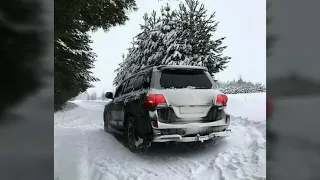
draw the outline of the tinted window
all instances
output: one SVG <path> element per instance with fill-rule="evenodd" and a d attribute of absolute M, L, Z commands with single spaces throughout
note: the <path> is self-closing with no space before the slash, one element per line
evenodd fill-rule
<path fill-rule="evenodd" d="M 146 73 L 144 76 L 144 87 L 142 88 L 146 89 L 149 89 L 150 88 L 151 80 L 152 70 L 151 70 L 147 72 Z"/>
<path fill-rule="evenodd" d="M 123 94 L 126 94 L 132 92 L 134 87 L 133 85 L 136 77 L 137 76 L 130 78 L 128 81 L 127 85 L 125 86 Z"/>
<path fill-rule="evenodd" d="M 121 84 L 118 88 L 115 93 L 115 98 L 120 96 L 122 92 L 124 84 L 125 84 L 125 82 Z"/>
<path fill-rule="evenodd" d="M 210 89 L 212 88 L 212 84 L 209 78 L 205 72 L 204 71 L 196 70 L 163 70 L 161 76 L 160 80 L 160 84 L 162 88 L 180 88 L 193 87 L 199 89 Z"/>

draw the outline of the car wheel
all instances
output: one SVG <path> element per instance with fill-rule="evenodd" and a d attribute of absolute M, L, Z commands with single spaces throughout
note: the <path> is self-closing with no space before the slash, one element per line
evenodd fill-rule
<path fill-rule="evenodd" d="M 128 148 L 130 151 L 135 153 L 146 152 L 148 145 L 143 144 L 137 145 L 136 142 L 138 142 L 139 139 L 137 134 L 136 133 L 136 128 L 134 119 L 132 117 L 128 117 L 128 119 L 126 125 L 124 136 L 125 140 L 127 144 Z"/>
<path fill-rule="evenodd" d="M 108 133 L 112 133 L 111 132 L 109 128 L 109 124 L 108 119 L 106 116 L 107 115 L 104 115 L 104 131 Z"/>

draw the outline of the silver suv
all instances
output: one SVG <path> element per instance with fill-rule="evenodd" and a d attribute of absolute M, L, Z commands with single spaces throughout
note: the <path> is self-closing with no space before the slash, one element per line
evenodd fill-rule
<path fill-rule="evenodd" d="M 228 129 L 230 121 L 230 116 L 224 111 L 228 101 L 228 97 L 214 87 L 214 82 L 208 72 L 207 68 L 195 66 L 183 66 L 164 65 L 150 68 L 149 68 L 131 76 L 119 84 L 114 95 L 111 91 L 106 93 L 106 98 L 111 99 L 105 106 L 104 113 L 104 128 L 106 132 L 112 132 L 123 135 L 127 143 L 129 149 L 133 152 L 145 151 L 150 146 L 152 142 L 167 142 L 172 141 L 185 142 L 204 141 L 216 137 L 225 137 L 229 135 L 230 129 Z"/>

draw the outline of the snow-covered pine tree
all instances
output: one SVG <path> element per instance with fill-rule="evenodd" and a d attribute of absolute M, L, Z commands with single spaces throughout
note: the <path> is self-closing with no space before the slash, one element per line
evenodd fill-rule
<path fill-rule="evenodd" d="M 160 59 L 157 55 L 158 46 L 157 44 L 160 40 L 157 30 L 154 26 L 159 26 L 160 17 L 156 17 L 156 13 L 154 10 L 149 17 L 147 13 L 143 16 L 144 21 L 144 25 L 140 25 L 142 32 L 135 36 L 132 42 L 132 47 L 128 48 L 128 53 L 126 57 L 123 62 L 119 64 L 120 68 L 115 71 L 117 74 L 114 80 L 113 85 L 117 85 L 123 80 L 130 75 L 139 71 L 145 68 L 155 65 L 152 63 L 154 58 L 158 58 Z"/>
<path fill-rule="evenodd" d="M 231 57 L 223 56 L 223 52 L 228 46 L 221 46 L 225 37 L 214 40 L 213 35 L 217 28 L 218 24 L 214 19 L 215 14 L 211 14 L 208 18 L 206 14 L 207 11 L 202 3 L 201 6 L 198 0 L 185 0 L 185 3 L 180 3 L 178 10 L 172 10 L 168 4 L 164 7 L 162 7 L 160 17 L 157 17 L 155 10 L 149 17 L 147 13 L 144 16 L 144 25 L 141 25 L 142 32 L 135 37 L 132 43 L 133 45 L 130 49 L 121 67 L 116 71 L 117 75 L 114 81 L 114 85 L 116 85 L 131 74 L 148 67 L 160 65 L 185 65 L 206 66 L 211 74 L 213 75 L 226 68 L 226 65 Z"/>
<path fill-rule="evenodd" d="M 211 74 L 215 74 L 222 70 L 226 69 L 226 64 L 231 57 L 223 56 L 223 52 L 228 46 L 221 46 L 225 37 L 214 40 L 213 37 L 214 32 L 217 30 L 218 24 L 214 19 L 215 13 L 208 16 L 204 4 L 200 4 L 198 0 L 185 0 L 185 3 L 180 3 L 179 8 L 175 13 L 175 20 L 177 32 L 172 37 L 172 33 L 168 33 L 167 39 L 165 40 L 170 40 L 172 42 L 169 46 L 166 42 L 167 48 L 167 53 L 165 58 L 161 63 L 166 64 L 193 65 L 198 66 L 206 66 Z M 170 60 L 175 61 L 170 63 Z M 174 40 L 171 38 L 177 38 Z"/>
<path fill-rule="evenodd" d="M 124 58 L 123 62 L 119 64 L 120 67 L 114 71 L 117 73 L 115 78 L 113 82 L 113 85 L 117 85 L 121 82 L 126 78 L 130 76 L 129 75 L 133 73 L 133 69 L 134 69 L 139 65 L 135 64 L 138 63 L 134 60 L 141 57 L 138 57 L 136 53 L 139 52 L 133 41 L 132 43 L 132 47 L 128 48 L 128 53 L 126 57 L 122 57 Z"/>
<path fill-rule="evenodd" d="M 125 66 L 124 61 L 121 63 L 119 63 L 119 68 L 118 68 L 113 72 L 117 73 L 115 78 L 114 79 L 113 83 L 114 85 L 119 83 L 122 79 L 123 75 L 124 77 L 124 71 L 125 73 L 124 68 L 124 64 Z"/>
<path fill-rule="evenodd" d="M 161 36 L 161 32 L 159 31 L 159 27 L 161 27 L 161 21 L 160 17 L 157 17 L 156 11 L 153 11 L 150 16 L 147 14 L 144 15 L 145 24 L 140 26 L 142 30 L 143 29 L 144 34 L 140 34 L 137 37 L 139 43 L 141 43 L 137 45 L 143 50 L 142 57 L 139 62 L 141 65 L 139 70 L 141 70 L 149 67 L 154 66 L 157 59 L 160 59 L 159 55 L 163 54 L 158 52 L 160 52 L 159 45 L 161 48 L 161 40 L 162 40 Z"/>
<path fill-rule="evenodd" d="M 180 38 L 182 33 L 182 29 L 180 28 L 181 24 L 178 22 L 177 18 L 177 14 L 175 10 L 172 11 L 168 3 L 166 6 L 161 9 L 161 26 L 158 27 L 161 33 L 161 46 L 160 46 L 158 54 L 161 53 L 160 57 L 162 58 L 160 59 L 156 59 L 159 60 L 154 63 L 156 65 L 177 65 L 182 57 L 181 51 L 182 53 L 184 48 L 184 47 L 179 45 L 180 41 Z"/>

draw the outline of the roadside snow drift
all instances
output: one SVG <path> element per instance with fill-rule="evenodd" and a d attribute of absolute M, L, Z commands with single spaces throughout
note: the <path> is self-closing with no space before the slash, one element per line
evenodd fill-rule
<path fill-rule="evenodd" d="M 184 143 L 174 144 L 154 143 L 145 154 L 132 154 L 122 143 L 121 137 L 114 136 L 103 131 L 103 109 L 106 102 L 102 101 L 77 101 L 69 102 L 68 106 L 61 112 L 55 113 L 55 125 L 54 129 L 55 133 L 55 179 L 64 180 L 76 179 L 83 180 L 171 180 L 231 180 L 266 179 L 266 148 L 265 97 L 265 93 L 251 94 L 228 95 L 229 99 L 227 111 L 231 114 L 231 125 L 232 133 L 230 137 L 223 139 L 218 139 L 204 143 Z"/>

